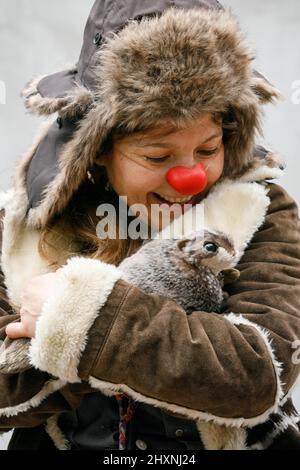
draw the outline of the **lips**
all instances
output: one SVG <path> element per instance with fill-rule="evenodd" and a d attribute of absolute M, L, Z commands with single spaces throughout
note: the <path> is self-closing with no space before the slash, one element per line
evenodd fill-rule
<path fill-rule="evenodd" d="M 182 206 L 186 204 L 195 204 L 196 200 L 199 195 L 191 196 L 188 198 L 169 198 L 173 200 L 170 200 L 166 199 L 157 193 L 150 193 L 151 197 L 151 203 L 160 204 L 166 204 L 170 206 L 174 204 L 178 204 Z"/>
<path fill-rule="evenodd" d="M 159 193 L 154 193 L 155 195 L 166 202 L 171 203 L 187 203 L 191 200 L 193 196 L 191 195 L 189 195 L 185 197 L 175 197 L 166 195 Z"/>

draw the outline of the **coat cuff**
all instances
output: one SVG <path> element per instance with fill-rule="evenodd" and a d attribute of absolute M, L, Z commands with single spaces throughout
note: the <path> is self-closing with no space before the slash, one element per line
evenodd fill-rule
<path fill-rule="evenodd" d="M 276 392 L 273 405 L 267 410 L 265 412 L 262 416 L 268 417 L 272 412 L 277 412 L 284 396 L 282 377 L 283 365 L 282 363 L 278 361 L 272 342 L 271 334 L 267 330 L 256 323 L 249 320 L 242 315 L 239 315 L 232 312 L 223 316 L 233 324 L 237 326 L 244 325 L 255 329 L 261 337 L 265 344 L 270 357 L 272 362 L 274 372 L 276 379 Z"/>
<path fill-rule="evenodd" d="M 35 338 L 32 339 L 30 349 L 30 361 L 33 366 L 71 383 L 80 382 L 81 380 L 78 375 L 78 367 L 82 353 L 86 348 L 88 333 L 100 310 L 106 302 L 115 284 L 121 278 L 121 273 L 115 266 L 96 260 L 79 257 L 71 257 L 66 265 L 58 271 L 59 280 L 58 288 L 53 297 L 49 299 L 44 303 L 41 314 L 37 322 Z"/>

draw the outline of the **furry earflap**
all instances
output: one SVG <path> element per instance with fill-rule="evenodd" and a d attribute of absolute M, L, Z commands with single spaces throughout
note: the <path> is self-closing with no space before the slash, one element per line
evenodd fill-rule
<path fill-rule="evenodd" d="M 64 96 L 54 96 L 56 97 L 43 96 L 38 86 L 45 76 L 39 76 L 28 82 L 23 90 L 21 94 L 25 99 L 25 107 L 31 112 L 40 115 L 49 115 L 59 111 L 61 117 L 75 118 L 77 115 L 81 115 L 88 110 L 89 106 L 93 103 L 94 97 L 93 93 L 82 85 L 75 84 L 73 88 Z"/>

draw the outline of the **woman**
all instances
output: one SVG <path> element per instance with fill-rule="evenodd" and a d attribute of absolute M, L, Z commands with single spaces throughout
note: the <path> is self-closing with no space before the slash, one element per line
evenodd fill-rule
<path fill-rule="evenodd" d="M 252 54 L 245 45 L 235 20 L 215 0 L 183 2 L 151 1 L 151 8 L 141 2 L 113 2 L 104 10 L 104 2 L 95 2 L 85 30 L 84 43 L 77 68 L 32 81 L 24 92 L 28 108 L 40 114 L 59 112 L 59 118 L 46 127 L 19 164 L 13 189 L 2 197 L 3 220 L 2 267 L 7 294 L 2 290 L 1 334 L 6 348 L 14 338 L 31 337 L 30 360 L 34 367 L 15 374 L 1 374 L 1 429 L 16 428 L 10 445 L 11 449 L 36 448 L 107 449 L 202 449 L 207 436 L 199 436 L 196 420 L 251 428 L 248 436 L 243 435 L 242 449 L 256 444 L 262 448 L 299 447 L 298 421 L 290 397 L 300 366 L 293 360 L 294 344 L 300 334 L 300 243 L 297 205 L 280 185 L 266 182 L 282 173 L 276 157 L 261 147 L 255 147 L 255 134 L 260 128 L 261 105 L 272 101 L 278 94 L 277 90 L 252 68 Z M 141 241 L 120 237 L 107 239 L 96 235 L 96 210 L 100 203 L 110 203 L 117 208 L 119 197 L 127 197 L 127 206 L 141 202 L 149 211 L 152 205 L 174 200 L 195 204 L 205 199 L 216 183 L 227 177 L 242 180 L 251 168 L 253 179 L 268 187 L 271 202 L 263 225 L 255 234 L 238 265 L 242 277 L 228 288 L 229 298 L 222 314 L 196 312 L 188 316 L 175 302 L 159 296 L 146 294 L 122 280 L 116 265 L 140 247 Z M 182 192 L 169 175 L 174 168 L 194 173 L 200 165 L 207 178 L 203 187 Z M 258 439 L 265 422 L 269 427 L 263 442 Z M 281 434 L 274 430 L 274 416 L 279 416 Z"/>

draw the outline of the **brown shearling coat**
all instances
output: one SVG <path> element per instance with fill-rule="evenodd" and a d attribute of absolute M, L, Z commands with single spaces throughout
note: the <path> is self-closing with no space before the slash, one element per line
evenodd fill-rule
<path fill-rule="evenodd" d="M 230 286 L 226 309 L 220 314 L 197 312 L 188 316 L 175 302 L 156 295 L 146 294 L 121 279 L 116 280 L 104 303 L 89 326 L 85 324 L 86 342 L 75 345 L 81 348 L 75 370 L 67 345 L 57 345 L 58 352 L 51 336 L 40 339 L 45 355 L 31 351 L 35 367 L 17 374 L 0 375 L 0 426 L 3 431 L 12 428 L 35 427 L 46 422 L 51 435 L 51 424 L 60 413 L 76 409 L 85 395 L 97 390 L 109 397 L 122 390 L 138 402 L 156 407 L 165 413 L 188 420 L 201 419 L 238 426 L 255 425 L 264 422 L 281 402 L 290 409 L 291 405 L 289 396 L 300 370 L 299 362 L 292 359 L 295 355 L 294 343 L 300 336 L 300 250 L 298 210 L 295 202 L 281 186 L 268 182 L 270 205 L 263 226 L 257 231 L 237 267 L 241 272 L 241 278 Z M 13 311 L 6 293 L 4 276 L 1 272 L 1 340 L 5 337 L 4 329 L 6 324 L 18 318 Z M 78 289 L 76 270 L 68 273 L 66 279 L 71 297 L 73 288 Z M 76 342 L 76 334 L 69 323 L 70 319 L 65 320 L 66 339 Z M 56 429 L 54 439 L 59 447 L 63 447 L 63 440 Z M 268 343 L 262 332 L 268 331 Z M 231 317 L 230 312 L 236 314 L 233 322 Z M 61 325 L 57 322 L 56 335 Z M 80 311 L 82 318 L 88 312 Z M 90 295 L 95 294 L 91 285 Z"/>

